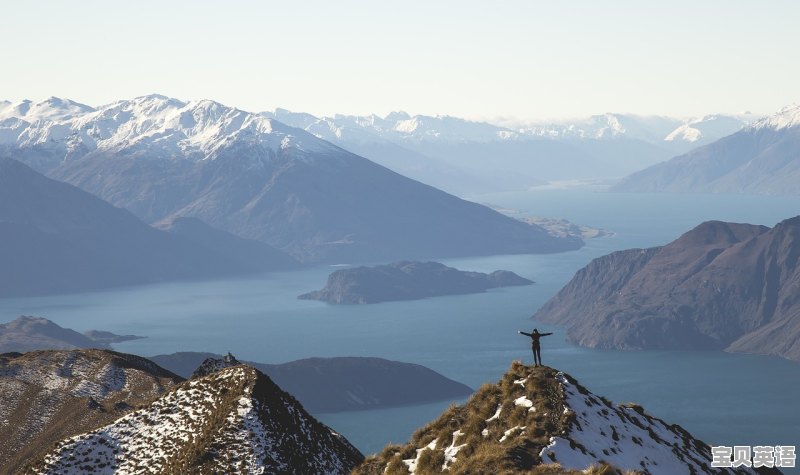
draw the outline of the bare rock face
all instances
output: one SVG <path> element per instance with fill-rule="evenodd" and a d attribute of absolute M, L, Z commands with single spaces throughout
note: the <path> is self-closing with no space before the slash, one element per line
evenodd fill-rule
<path fill-rule="evenodd" d="M 338 270 L 331 274 L 325 287 L 320 290 L 301 295 L 300 299 L 319 300 L 335 304 L 363 304 L 402 300 L 412 300 L 444 295 L 452 295 L 484 292 L 489 289 L 508 286 L 529 285 L 534 283 L 509 271 L 496 271 L 489 274 L 474 272 L 461 271 L 436 262 L 401 261 L 390 264 L 371 267 L 365 266 Z"/>
<path fill-rule="evenodd" d="M 293 397 L 276 386 L 268 377 L 251 367 L 240 365 L 225 368 L 203 377 L 184 382 L 153 402 L 105 426 L 64 440 L 35 459 L 27 468 L 31 473 L 50 474 L 74 474 L 91 472 L 114 473 L 138 473 L 143 470 L 156 473 L 235 473 L 348 474 L 364 457 L 347 440 L 310 416 Z"/>
<path fill-rule="evenodd" d="M 204 360 L 191 376 L 192 379 L 206 376 L 226 368 L 242 364 L 231 354 L 229 353 L 221 358 L 208 357 Z"/>
<path fill-rule="evenodd" d="M 664 247 L 621 251 L 596 259 L 579 271 L 565 287 L 532 317 L 537 320 L 566 326 L 568 338 L 580 345 L 599 348 L 636 349 L 714 349 L 776 355 L 800 361 L 800 267 L 800 216 L 781 222 L 772 229 L 762 226 L 717 222 L 705 222 Z"/>
<path fill-rule="evenodd" d="M 679 426 L 670 424 L 647 413 L 638 405 L 615 405 L 602 397 L 593 394 L 568 375 L 547 367 L 532 368 L 516 361 L 498 383 L 484 385 L 464 406 L 453 406 L 438 418 L 416 432 L 407 444 L 387 446 L 380 454 L 370 457 L 353 472 L 359 475 L 453 473 L 493 473 L 516 474 L 532 473 L 577 475 L 584 473 L 645 473 L 653 475 L 698 474 L 754 474 L 754 469 L 731 470 L 710 467 L 711 457 L 710 447 Z"/>

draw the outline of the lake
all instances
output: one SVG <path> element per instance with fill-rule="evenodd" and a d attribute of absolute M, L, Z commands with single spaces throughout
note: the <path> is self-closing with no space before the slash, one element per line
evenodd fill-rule
<path fill-rule="evenodd" d="M 520 214 L 562 218 L 615 232 L 615 236 L 591 240 L 579 251 L 549 255 L 497 256 L 440 260 L 459 269 L 480 271 L 509 270 L 536 281 L 533 286 L 498 289 L 482 294 L 356 306 L 338 306 L 296 299 L 296 295 L 322 287 L 332 267 L 326 266 L 276 274 L 214 281 L 172 283 L 60 296 L 0 300 L 0 323 L 24 314 L 39 315 L 79 331 L 96 329 L 144 335 L 149 338 L 115 345 L 118 350 L 147 356 L 178 351 L 232 352 L 239 359 L 276 363 L 313 356 L 375 356 L 425 365 L 449 377 L 475 387 L 498 380 L 514 359 L 531 360 L 528 340 L 515 332 L 536 327 L 556 334 L 543 340 L 544 363 L 570 373 L 591 391 L 617 402 L 638 402 L 653 415 L 681 425 L 711 445 L 799 445 L 800 409 L 800 364 L 773 357 L 708 352 L 662 351 L 628 352 L 581 349 L 565 342 L 562 328 L 534 324 L 529 317 L 591 259 L 615 250 L 665 244 L 704 220 L 714 219 L 770 225 L 800 213 L 800 197 L 696 195 L 616 194 L 576 189 L 500 193 L 471 197 L 475 201 L 517 210 Z M 438 415 L 450 402 L 400 408 L 317 415 L 367 453 L 375 452 L 389 442 L 405 442 L 412 431 Z"/>

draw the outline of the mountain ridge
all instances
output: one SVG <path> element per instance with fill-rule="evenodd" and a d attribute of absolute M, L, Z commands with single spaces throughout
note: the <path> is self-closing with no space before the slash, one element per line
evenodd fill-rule
<path fill-rule="evenodd" d="M 800 146 L 800 106 L 792 105 L 751 124 L 735 133 L 711 143 L 629 175 L 612 187 L 611 191 L 626 192 L 666 192 L 679 193 L 683 192 L 794 195 L 799 193 L 796 184 L 800 178 L 800 162 L 797 151 Z"/>
<path fill-rule="evenodd" d="M 181 383 L 150 404 L 100 428 L 64 440 L 29 464 L 27 469 L 34 473 L 84 473 L 88 471 L 156 471 L 160 473 L 276 473 L 347 473 L 364 458 L 361 453 L 345 439 L 309 415 L 292 396 L 278 388 L 269 378 L 251 367 L 240 365 L 223 369 L 200 378 Z"/>
<path fill-rule="evenodd" d="M 463 405 L 450 407 L 439 417 L 413 434 L 408 444 L 388 445 L 380 454 L 369 457 L 353 472 L 357 475 L 442 473 L 465 474 L 470 473 L 600 474 L 645 473 L 653 475 L 674 475 L 680 473 L 711 474 L 780 473 L 773 469 L 728 469 L 711 467 L 711 448 L 680 426 L 668 423 L 645 412 L 642 407 L 634 404 L 614 405 L 604 398 L 593 394 L 568 374 L 546 367 L 528 367 L 516 360 L 496 384 L 485 384 Z"/>
<path fill-rule="evenodd" d="M 184 379 L 141 357 L 107 350 L 61 350 L 0 354 L 0 392 L 4 396 L 0 409 L 0 471 L 13 473 L 37 453 L 54 442 L 117 419 L 134 407 L 148 402 Z"/>

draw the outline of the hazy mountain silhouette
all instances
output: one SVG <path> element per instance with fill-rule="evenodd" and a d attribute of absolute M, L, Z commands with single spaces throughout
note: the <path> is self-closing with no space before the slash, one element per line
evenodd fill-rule
<path fill-rule="evenodd" d="M 245 265 L 188 239 L 151 228 L 127 211 L 116 208 L 96 197 L 71 185 L 46 178 L 16 160 L 0 158 L 0 253 L 0 296 L 46 294 L 179 279 L 206 278 L 264 270 L 250 263 Z"/>

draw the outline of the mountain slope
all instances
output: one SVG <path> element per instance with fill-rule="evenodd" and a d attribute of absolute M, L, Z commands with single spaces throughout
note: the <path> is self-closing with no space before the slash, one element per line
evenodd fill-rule
<path fill-rule="evenodd" d="M 50 176 L 76 185 L 151 222 L 178 217 L 197 217 L 207 224 L 242 237 L 264 241 L 306 262 L 374 261 L 441 256 L 550 252 L 575 249 L 583 245 L 579 239 L 550 237 L 541 228 L 518 222 L 475 203 L 468 202 L 402 176 L 307 133 L 277 121 L 209 101 L 186 103 L 161 96 L 148 96 L 121 101 L 66 120 L 38 121 L 4 129 L 5 146 L 23 160 Z"/>
<path fill-rule="evenodd" d="M 255 268 L 231 260 L 191 241 L 155 229 L 143 223 L 127 211 L 115 207 L 73 186 L 44 177 L 18 161 L 0 158 L 0 253 L 0 296 L 10 296 L 55 293 L 168 280 L 203 278 L 252 272 Z"/>
<path fill-rule="evenodd" d="M 331 358 L 309 358 L 278 364 L 243 362 L 269 376 L 275 383 L 298 399 L 310 413 L 324 413 L 392 407 L 463 398 L 473 392 L 469 387 L 446 377 L 424 366 L 370 357 L 335 357 Z M 222 355 L 206 353 L 181 352 L 168 355 L 157 355 L 149 359 L 177 374 L 188 377 L 208 358 L 221 359 Z"/>
<path fill-rule="evenodd" d="M 167 474 L 198 473 L 319 473 L 346 474 L 363 459 L 362 455 L 342 437 L 310 416 L 292 396 L 280 390 L 268 377 L 248 366 L 234 366 L 201 378 L 183 383 L 149 405 L 133 412 L 104 427 L 64 440 L 33 462 L 31 472 L 68 474 L 92 471 L 103 473 L 148 471 Z"/>
<path fill-rule="evenodd" d="M 274 271 L 298 268 L 302 265 L 290 256 L 260 241 L 241 238 L 235 235 L 214 228 L 195 218 L 178 217 L 171 220 L 155 224 L 157 228 L 179 236 L 224 257 L 228 260 L 236 263 L 243 268 L 251 268 L 255 271 Z"/>
<path fill-rule="evenodd" d="M 116 335 L 111 332 L 92 330 L 82 334 L 70 329 L 63 328 L 51 321 L 44 318 L 32 316 L 21 316 L 11 322 L 0 324 L 0 353 L 11 352 L 23 352 L 48 349 L 104 348 L 109 348 L 110 343 L 137 339 L 142 338 L 134 335 Z"/>
<path fill-rule="evenodd" d="M 705 222 L 664 247 L 619 251 L 592 261 L 534 315 L 534 319 L 566 326 L 568 338 L 580 345 L 601 348 L 636 349 L 716 349 L 776 355 L 800 361 L 800 303 L 796 297 L 800 291 L 800 216 L 781 222 L 771 229 L 763 226 L 717 222 Z"/>
<path fill-rule="evenodd" d="M 740 131 L 710 144 L 628 176 L 613 188 L 614 191 L 629 192 L 698 192 L 772 194 L 794 195 L 800 193 L 797 184 L 800 180 L 800 106 L 788 106 L 772 116 L 762 119 Z"/>
<path fill-rule="evenodd" d="M 0 354 L 0 393 L 3 399 L 0 408 L 0 473 L 12 473 L 40 450 L 62 439 L 111 422 L 128 412 L 131 407 L 147 403 L 183 379 L 155 365 L 147 359 L 106 350 L 76 350 L 72 351 L 37 351 L 24 354 L 14 353 Z"/>
<path fill-rule="evenodd" d="M 408 444 L 388 446 L 378 455 L 367 459 L 354 473 L 364 475 L 422 473 L 493 473 L 516 474 L 528 473 L 551 474 L 617 473 L 601 467 L 606 464 L 616 469 L 641 471 L 652 475 L 746 473 L 757 473 L 751 469 L 733 470 L 710 468 L 710 447 L 677 425 L 671 425 L 646 413 L 638 405 L 616 406 L 586 390 L 570 376 L 547 367 L 533 368 L 515 362 L 497 384 L 486 384 L 463 406 L 452 406 L 438 418 L 416 432 Z"/>

